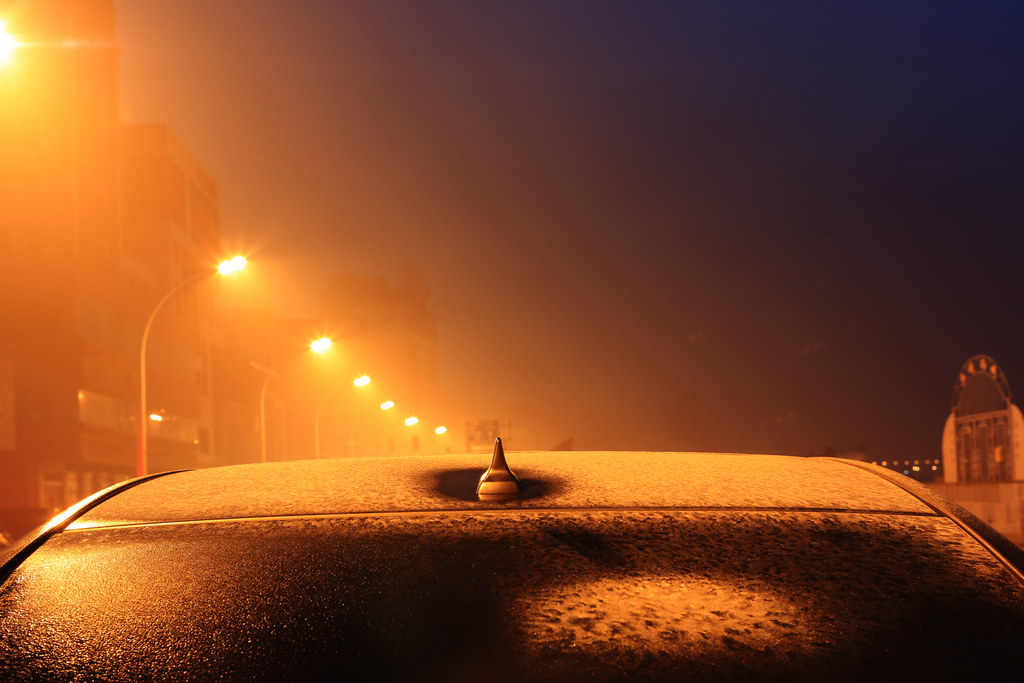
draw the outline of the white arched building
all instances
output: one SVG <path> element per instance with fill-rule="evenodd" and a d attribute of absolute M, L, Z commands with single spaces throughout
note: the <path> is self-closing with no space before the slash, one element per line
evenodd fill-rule
<path fill-rule="evenodd" d="M 1024 480 L 1024 420 L 1019 408 L 1011 403 L 1011 394 L 1007 380 L 1000 366 L 991 358 L 985 355 L 976 355 L 965 362 L 959 372 L 953 394 L 952 411 L 945 424 L 942 445 L 944 478 L 946 482 L 1000 482 Z"/>

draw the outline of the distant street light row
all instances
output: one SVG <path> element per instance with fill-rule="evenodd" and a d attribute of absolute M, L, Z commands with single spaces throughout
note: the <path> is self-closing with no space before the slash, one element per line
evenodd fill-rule
<path fill-rule="evenodd" d="M 162 307 L 173 295 L 186 286 L 217 273 L 227 276 L 242 271 L 248 262 L 240 255 L 219 263 L 216 268 L 204 269 L 189 276 L 169 289 L 152 309 L 143 331 L 140 352 L 140 403 L 137 452 L 137 476 L 144 476 L 148 469 L 148 421 L 158 422 L 164 420 L 160 413 L 147 414 L 146 359 L 148 340 L 153 323 Z M 279 376 L 279 370 L 287 363 L 296 359 L 308 351 L 321 355 L 329 351 L 333 341 L 328 337 L 322 337 L 311 342 L 308 348 L 281 360 L 271 368 L 250 360 L 250 366 L 267 374 L 260 389 L 260 462 L 267 462 L 266 413 L 266 395 L 271 379 Z M 315 416 L 316 442 L 315 447 L 316 457 L 320 457 L 319 428 L 320 415 L 327 400 L 325 399 L 318 408 Z M 371 383 L 371 377 L 364 375 L 352 380 L 355 387 L 365 387 Z M 394 401 L 388 400 L 380 404 L 380 409 L 387 411 L 395 406 Z M 420 421 L 415 415 L 404 420 L 406 426 L 414 426 Z M 434 431 L 438 436 L 447 433 L 447 427 L 439 426 Z"/>
<path fill-rule="evenodd" d="M 187 277 L 170 288 L 151 310 L 142 333 L 139 361 L 140 393 L 137 441 L 137 476 L 144 476 L 148 470 L 148 422 L 160 422 L 165 418 L 159 413 L 147 413 L 146 359 L 149 335 L 155 319 L 164 305 L 173 295 L 186 286 L 217 273 L 226 276 L 234 274 L 244 269 L 247 262 L 243 256 L 236 256 L 218 264 L 216 268 L 204 269 Z M 266 462 L 266 438 L 265 397 L 270 380 L 278 374 L 277 370 L 286 362 L 295 358 L 290 356 L 271 368 L 266 368 L 255 363 L 251 364 L 267 374 L 261 388 L 260 405 L 261 461 Z M 24 45 L 8 31 L 6 22 L 0 19 L 0 69 L 13 64 L 15 52 Z M 309 350 L 321 355 L 329 350 L 332 342 L 329 338 L 324 337 L 311 342 Z M 354 380 L 355 387 L 363 387 L 370 383 L 370 378 L 365 375 Z M 419 423 L 418 417 L 410 416 L 404 421 L 408 427 Z M 385 411 L 395 406 L 394 402 L 386 401 L 379 406 Z M 448 430 L 442 426 L 435 429 L 435 434 L 442 435 Z M 319 457 L 319 434 L 317 434 L 317 454 Z M 316 413 L 318 421 L 320 411 Z"/>

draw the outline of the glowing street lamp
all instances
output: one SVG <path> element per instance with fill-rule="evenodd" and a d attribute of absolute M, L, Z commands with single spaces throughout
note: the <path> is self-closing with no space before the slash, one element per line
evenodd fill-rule
<path fill-rule="evenodd" d="M 168 290 L 152 309 L 143 330 L 140 346 L 140 399 L 137 430 L 137 476 L 143 476 L 147 473 L 148 465 L 148 441 L 147 418 L 153 419 L 147 412 L 146 362 L 148 339 L 153 323 L 165 303 L 175 294 L 184 287 L 214 274 L 218 272 L 225 275 L 234 273 L 244 268 L 246 261 L 243 257 L 237 256 L 229 260 L 223 262 L 215 268 L 202 269 L 190 276 L 179 282 Z M 225 266 L 230 263 L 234 265 Z"/>
<path fill-rule="evenodd" d="M 394 401 L 389 400 L 380 404 L 380 408 L 383 410 L 388 410 L 394 407 L 395 405 Z"/>
<path fill-rule="evenodd" d="M 365 375 L 361 376 L 353 381 L 354 386 L 358 387 L 362 387 L 367 385 L 371 382 L 371 378 Z"/>
<path fill-rule="evenodd" d="M 436 435 L 442 435 L 446 433 L 448 431 L 446 427 L 442 425 L 443 426 L 439 426 L 434 430 Z"/>
<path fill-rule="evenodd" d="M 245 268 L 247 261 L 244 257 L 239 255 L 223 262 L 218 265 L 218 271 L 223 275 L 233 274 Z"/>
<path fill-rule="evenodd" d="M 7 66 L 13 63 L 14 53 L 22 44 L 12 35 L 8 32 L 6 22 L 0 19 L 0 67 Z"/>
<path fill-rule="evenodd" d="M 416 425 L 419 421 L 418 417 L 413 416 L 409 416 L 411 417 L 406 418 L 404 422 L 406 426 L 411 426 Z"/>
<path fill-rule="evenodd" d="M 309 347 L 311 351 L 320 354 L 324 353 L 330 349 L 332 345 L 332 340 L 327 337 L 322 337 L 312 342 Z"/>
<path fill-rule="evenodd" d="M 300 356 L 308 351 L 321 355 L 328 351 L 332 345 L 332 340 L 327 337 L 322 337 L 310 343 L 308 349 L 304 349 L 297 354 L 285 358 L 280 361 L 272 368 L 267 368 L 251 361 L 250 365 L 265 372 L 266 377 L 261 387 L 260 396 L 260 430 L 261 462 L 267 462 L 266 419 L 266 411 L 265 406 L 267 389 L 272 378 L 279 375 L 278 370 L 286 363 Z"/>

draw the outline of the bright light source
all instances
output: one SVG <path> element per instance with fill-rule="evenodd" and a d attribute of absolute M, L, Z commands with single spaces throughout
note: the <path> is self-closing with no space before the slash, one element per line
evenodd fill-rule
<path fill-rule="evenodd" d="M 223 275 L 231 274 L 239 271 L 245 268 L 247 261 L 243 256 L 236 256 L 228 260 L 221 262 L 218 266 L 218 271 Z"/>
<path fill-rule="evenodd" d="M 371 381 L 371 378 L 365 375 L 354 380 L 353 383 L 355 386 L 360 387 L 368 385 Z"/>
<path fill-rule="evenodd" d="M 447 432 L 447 428 L 444 426 L 439 426 L 434 430 L 436 434 L 441 435 Z"/>
<path fill-rule="evenodd" d="M 155 413 L 151 413 L 149 416 L 150 421 L 160 422 L 163 420 L 163 416 L 159 414 Z"/>
<path fill-rule="evenodd" d="M 313 352 L 322 354 L 331 348 L 332 344 L 332 340 L 326 337 L 322 337 L 314 341 L 310 344 L 310 348 Z"/>
<path fill-rule="evenodd" d="M 406 426 L 412 426 L 418 423 L 419 421 L 417 417 L 413 416 L 406 418 L 405 423 Z"/>
<path fill-rule="evenodd" d="M 392 400 L 388 400 L 379 405 L 382 410 L 387 410 L 393 408 L 395 404 Z"/>
<path fill-rule="evenodd" d="M 15 37 L 8 33 L 6 23 L 0 19 L 0 66 L 5 66 L 12 63 L 15 50 L 22 45 Z"/>

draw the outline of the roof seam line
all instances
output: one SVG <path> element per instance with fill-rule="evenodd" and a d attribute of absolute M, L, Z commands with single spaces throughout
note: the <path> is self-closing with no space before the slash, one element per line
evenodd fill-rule
<path fill-rule="evenodd" d="M 781 512 L 820 513 L 869 515 L 892 515 L 922 517 L 941 517 L 945 515 L 931 511 L 919 511 L 835 508 L 828 507 L 812 508 L 742 506 L 730 507 L 686 506 L 660 507 L 624 507 L 561 508 L 540 508 L 484 509 L 456 508 L 378 512 L 364 511 L 337 513 L 306 513 L 300 514 L 213 518 L 208 519 L 156 521 L 106 524 L 97 524 L 90 526 L 69 526 L 63 533 L 69 533 L 130 528 L 247 522 L 286 521 L 306 519 L 336 519 L 374 517 L 404 517 L 438 515 L 459 515 L 474 514 L 497 515 L 512 513 L 538 514 L 546 513 L 617 512 L 688 512 L 711 513 L 748 512 L 762 513 Z"/>

